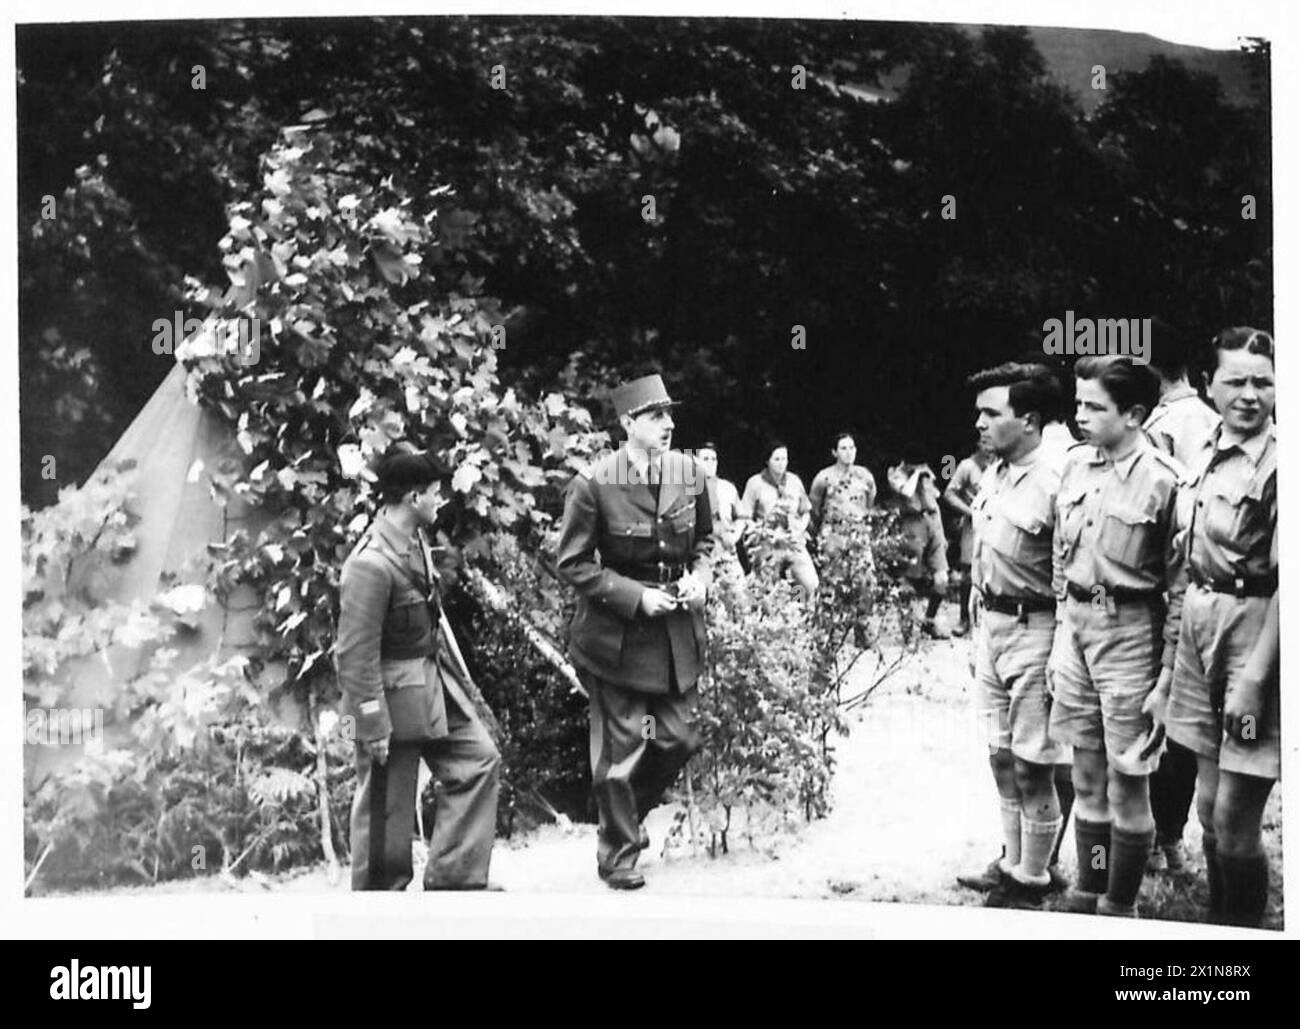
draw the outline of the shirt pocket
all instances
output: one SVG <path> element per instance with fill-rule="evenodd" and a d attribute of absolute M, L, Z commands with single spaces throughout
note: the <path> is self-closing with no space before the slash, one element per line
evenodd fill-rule
<path fill-rule="evenodd" d="M 989 520 L 989 543 L 992 548 L 1014 562 L 1024 563 L 1050 555 L 1050 540 L 1046 535 L 1047 519 L 1040 514 L 1009 502 L 1003 509 Z"/>
<path fill-rule="evenodd" d="M 1061 523 L 1062 533 L 1068 548 L 1073 548 L 1079 541 L 1086 523 L 1086 501 L 1089 491 L 1086 486 L 1074 486 L 1067 490 L 1062 490 L 1058 500 L 1058 516 Z"/>
<path fill-rule="evenodd" d="M 1153 506 L 1128 503 L 1117 503 L 1107 508 L 1104 514 L 1103 530 L 1099 537 L 1098 543 L 1105 556 L 1117 563 L 1134 568 L 1139 567 L 1142 557 L 1150 554 L 1156 527 L 1157 517 Z"/>

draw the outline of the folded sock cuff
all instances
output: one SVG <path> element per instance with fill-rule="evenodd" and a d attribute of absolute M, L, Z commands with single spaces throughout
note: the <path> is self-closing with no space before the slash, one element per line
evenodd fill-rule
<path fill-rule="evenodd" d="M 1022 829 L 1025 833 L 1035 835 L 1050 835 L 1054 838 L 1059 831 L 1063 821 L 1061 816 L 1049 821 L 1038 821 L 1027 818 L 1022 818 Z"/>
<path fill-rule="evenodd" d="M 1112 842 L 1116 845 L 1145 851 L 1149 851 L 1155 839 L 1155 829 L 1140 832 L 1136 832 L 1122 829 L 1118 827 L 1112 827 Z"/>

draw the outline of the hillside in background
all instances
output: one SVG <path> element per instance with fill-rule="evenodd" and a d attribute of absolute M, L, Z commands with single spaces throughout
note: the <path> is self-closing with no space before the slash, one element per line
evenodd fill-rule
<path fill-rule="evenodd" d="M 1030 36 L 1046 61 L 1051 76 L 1062 85 L 1077 94 L 1085 112 L 1091 114 L 1104 98 L 1104 92 L 1091 89 L 1092 66 L 1102 64 L 1110 75 L 1116 71 L 1134 72 L 1143 70 L 1153 55 L 1183 62 L 1192 72 L 1207 72 L 1216 76 L 1222 85 L 1225 100 L 1235 105 L 1247 105 L 1250 101 L 1249 83 L 1246 63 L 1238 50 L 1215 50 L 1169 42 L 1150 35 L 1108 30 L 1087 30 L 1053 27 L 1030 27 Z M 979 26 L 962 26 L 970 31 L 978 31 Z"/>

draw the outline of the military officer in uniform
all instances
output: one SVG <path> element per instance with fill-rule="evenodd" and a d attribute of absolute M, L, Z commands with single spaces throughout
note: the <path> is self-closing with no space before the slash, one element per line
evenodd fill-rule
<path fill-rule="evenodd" d="M 351 816 L 352 884 L 354 890 L 404 890 L 413 876 L 411 855 L 419 762 L 423 758 L 440 785 L 423 885 L 425 889 L 485 889 L 496 825 L 499 755 L 459 681 L 461 671 L 441 633 L 436 576 L 419 528 L 432 525 L 441 506 L 437 470 L 425 455 L 405 453 L 386 457 L 377 472 L 381 510 L 342 568 L 336 658 L 344 714 L 355 729 L 357 784 Z"/>
<path fill-rule="evenodd" d="M 640 824 L 700 744 L 689 721 L 705 653 L 704 601 L 711 574 L 708 557 L 713 546 L 713 521 L 704 471 L 694 459 L 670 448 L 673 426 L 670 399 L 659 375 L 649 375 L 618 387 L 612 397 L 627 442 L 573 479 L 568 490 L 557 549 L 558 575 L 580 593 L 570 632 L 570 653 L 590 699 L 590 752 L 594 793 L 599 815 L 597 874 L 613 889 L 637 889 L 645 884 L 634 864 L 649 840 Z"/>

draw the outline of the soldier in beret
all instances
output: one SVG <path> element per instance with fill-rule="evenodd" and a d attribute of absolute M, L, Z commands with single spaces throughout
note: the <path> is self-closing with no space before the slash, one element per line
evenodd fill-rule
<path fill-rule="evenodd" d="M 433 524 L 441 505 L 437 469 L 425 455 L 405 453 L 387 457 L 377 472 L 382 509 L 342 567 L 336 658 L 344 712 L 356 729 L 357 784 L 351 816 L 352 886 L 354 890 L 403 890 L 413 878 L 411 853 L 419 763 L 422 758 L 440 784 L 424 880 L 424 889 L 485 889 L 496 825 L 499 754 L 460 683 L 459 670 L 439 629 L 440 613 L 436 575 L 419 529 Z"/>
<path fill-rule="evenodd" d="M 594 793 L 599 813 L 597 873 L 613 889 L 637 889 L 645 883 L 634 865 L 649 839 L 640 825 L 700 743 L 689 722 L 705 652 L 704 601 L 711 574 L 708 556 L 713 545 L 713 521 L 704 471 L 693 458 L 671 449 L 673 404 L 659 375 L 649 375 L 618 387 L 612 397 L 627 442 L 574 479 L 568 490 L 557 550 L 558 575 L 580 593 L 570 633 L 570 653 L 590 699 L 590 748 Z"/>

